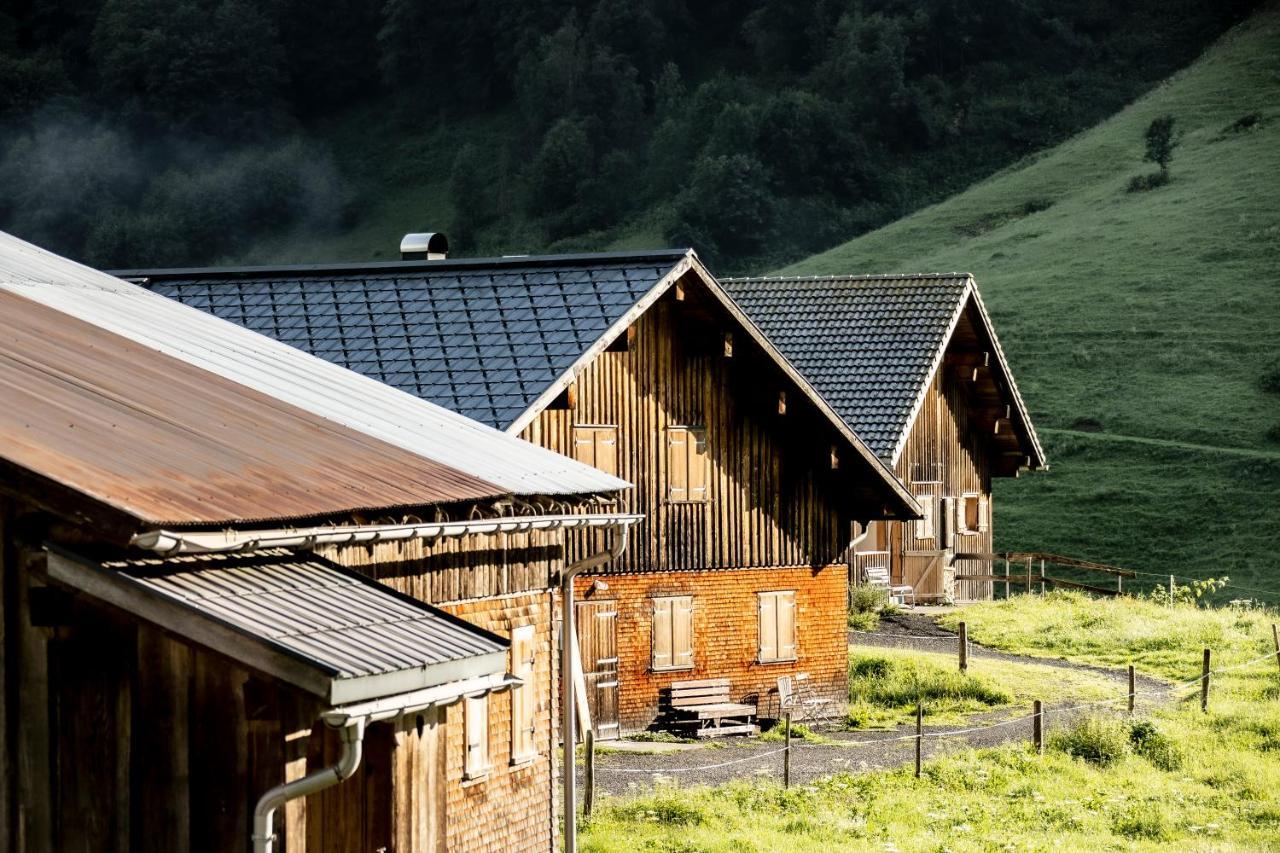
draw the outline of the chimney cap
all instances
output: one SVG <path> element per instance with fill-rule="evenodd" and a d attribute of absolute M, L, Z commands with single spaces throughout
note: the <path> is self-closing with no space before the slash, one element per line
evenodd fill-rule
<path fill-rule="evenodd" d="M 410 233 L 404 235 L 400 244 L 400 251 L 402 259 L 406 260 L 417 259 L 445 259 L 448 254 L 448 242 L 444 233 L 432 232 Z"/>

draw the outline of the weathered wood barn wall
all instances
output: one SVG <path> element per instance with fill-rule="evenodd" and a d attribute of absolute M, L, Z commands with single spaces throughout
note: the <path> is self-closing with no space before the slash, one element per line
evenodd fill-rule
<path fill-rule="evenodd" d="M 691 275 L 642 313 L 619 341 L 584 368 L 557 404 L 542 410 L 520 434 L 531 441 L 600 466 L 635 484 L 620 497 L 622 510 L 646 514 L 622 559 L 577 584 L 579 639 L 595 727 L 605 736 L 645 728 L 662 714 L 662 693 L 674 681 L 729 677 L 734 700 L 757 703 L 761 714 L 777 714 L 777 678 L 805 674 L 815 694 L 835 701 L 847 690 L 845 610 L 847 567 L 835 564 L 850 540 L 854 517 L 867 511 L 869 485 L 851 474 L 856 465 L 846 441 Z M 656 601 L 686 597 L 692 610 L 687 665 L 654 666 Z M 759 594 L 774 591 L 792 594 L 795 649 L 763 661 Z M 569 561 L 591 553 L 601 543 L 581 536 L 570 538 Z M 698 441 L 692 460 L 679 443 Z"/>
<path fill-rule="evenodd" d="M 263 791 L 336 760 L 338 736 L 317 721 L 320 700 L 169 635 L 118 610 L 68 595 L 47 585 L 43 572 L 48 516 L 11 499 L 0 501 L 3 654 L 0 665 L 5 700 L 0 705 L 0 804 L 8 817 L 0 823 L 0 851 L 222 851 L 247 849 L 253 807 Z M 537 695 L 533 758 L 511 763 L 512 692 L 488 697 L 488 749 L 493 766 L 482 780 L 463 781 L 465 739 L 461 703 L 369 727 L 363 762 L 355 777 L 316 796 L 290 802 L 276 820 L 284 851 L 545 850 L 556 833 L 551 810 L 553 727 L 553 625 L 549 580 L 559 569 L 564 552 L 554 533 L 450 539 L 434 548 L 417 543 L 331 549 L 328 555 L 413 596 L 435 595 L 444 609 L 506 637 L 515 626 L 533 625 L 536 633 L 533 688 Z M 487 577 L 495 584 L 478 590 L 473 579 Z"/>

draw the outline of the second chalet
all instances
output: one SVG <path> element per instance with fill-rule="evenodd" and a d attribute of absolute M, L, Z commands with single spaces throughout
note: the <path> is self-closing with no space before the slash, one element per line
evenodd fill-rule
<path fill-rule="evenodd" d="M 954 274 L 725 280 L 723 286 L 784 356 L 798 369 L 847 424 L 908 486 L 924 514 L 914 521 L 875 521 L 858 540 L 853 560 L 854 582 L 882 573 L 902 597 L 918 603 L 992 598 L 993 480 L 1047 467 L 1045 455 L 972 275 Z"/>
<path fill-rule="evenodd" d="M 781 701 L 802 688 L 809 701 L 843 709 L 847 686 L 846 596 L 849 570 L 842 560 L 857 529 L 873 520 L 911 521 L 921 510 L 887 461 L 863 443 L 845 419 L 746 317 L 691 251 L 448 260 L 442 239 L 425 236 L 404 246 L 420 254 L 392 264 L 137 271 L 120 274 L 170 296 L 630 481 L 635 489 L 621 494 L 616 511 L 646 515 L 623 558 L 578 580 L 575 604 L 585 703 L 598 736 L 612 738 L 668 717 L 715 728 L 720 722 L 683 706 L 707 702 L 734 709 L 734 728 L 748 729 L 754 716 L 778 716 Z M 591 535 L 571 540 L 567 561 L 599 549 Z"/>

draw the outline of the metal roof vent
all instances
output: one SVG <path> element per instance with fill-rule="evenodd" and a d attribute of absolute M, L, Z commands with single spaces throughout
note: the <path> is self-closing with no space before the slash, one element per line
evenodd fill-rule
<path fill-rule="evenodd" d="M 447 258 L 448 252 L 448 242 L 446 236 L 441 233 L 408 233 L 402 239 L 400 245 L 401 260 L 442 260 Z"/>

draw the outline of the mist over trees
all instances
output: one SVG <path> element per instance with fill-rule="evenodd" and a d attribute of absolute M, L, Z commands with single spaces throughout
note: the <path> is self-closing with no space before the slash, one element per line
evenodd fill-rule
<path fill-rule="evenodd" d="M 1123 4 L 1051 0 L 606 0 L 595 2 L 459 0 L 0 0 L 0 228 L 102 267 L 201 263 L 236 257 L 262 238 L 299 228 L 332 233 L 358 221 L 378 187 L 355 189 L 323 131 L 348 112 L 377 101 L 386 120 L 369 133 L 394 134 L 483 115 L 505 115 L 496 169 L 476 147 L 462 144 L 439 168 L 454 211 L 454 246 L 495 250 L 517 220 L 537 244 L 518 250 L 592 247 L 631 221 L 659 222 L 665 239 L 736 268 L 786 259 L 831 245 L 910 211 L 1097 120 L 1182 64 L 1256 4 L 1247 0 L 1139 0 Z"/>

